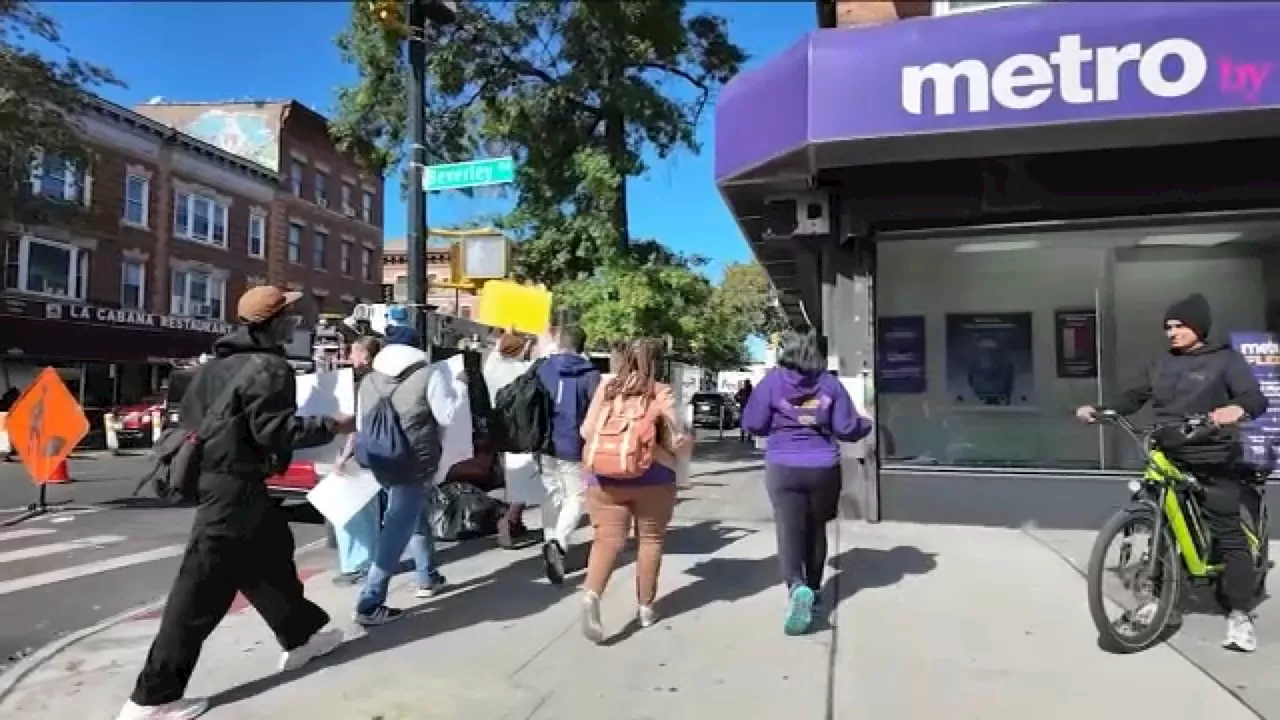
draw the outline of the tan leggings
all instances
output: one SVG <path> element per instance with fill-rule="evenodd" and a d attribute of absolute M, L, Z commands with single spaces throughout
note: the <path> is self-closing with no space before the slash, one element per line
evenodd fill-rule
<path fill-rule="evenodd" d="M 588 563 L 585 587 L 599 595 L 603 594 L 634 520 L 638 540 L 637 561 L 637 599 L 640 605 L 651 605 L 656 598 L 658 577 L 661 565 L 663 540 L 674 511 L 677 491 L 674 484 L 627 486 L 629 485 L 592 486 L 587 489 L 586 502 L 594 532 Z"/>

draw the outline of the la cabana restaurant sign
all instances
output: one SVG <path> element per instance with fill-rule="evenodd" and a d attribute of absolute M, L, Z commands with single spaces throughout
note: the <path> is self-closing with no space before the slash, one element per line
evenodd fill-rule
<path fill-rule="evenodd" d="M 143 311 L 74 304 L 46 303 L 44 307 L 44 318 L 51 320 L 64 320 L 136 328 L 144 328 L 204 333 L 214 335 L 222 335 L 232 331 L 234 326 L 222 320 L 154 314 Z"/>

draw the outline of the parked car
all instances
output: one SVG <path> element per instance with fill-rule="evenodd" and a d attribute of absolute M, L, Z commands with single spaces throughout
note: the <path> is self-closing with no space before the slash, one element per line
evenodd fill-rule
<path fill-rule="evenodd" d="M 691 399 L 692 417 L 692 423 L 694 427 L 724 429 L 729 429 L 737 427 L 740 421 L 741 411 L 735 399 L 727 393 L 709 392 L 695 393 Z"/>
<path fill-rule="evenodd" d="M 121 448 L 132 446 L 150 446 L 153 435 L 153 419 L 156 414 L 165 412 L 165 400 L 161 398 L 150 398 L 137 403 L 115 407 L 110 410 L 114 423 L 113 429 L 117 436 Z"/>

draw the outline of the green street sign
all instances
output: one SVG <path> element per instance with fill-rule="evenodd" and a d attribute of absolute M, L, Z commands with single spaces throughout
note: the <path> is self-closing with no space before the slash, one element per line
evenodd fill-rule
<path fill-rule="evenodd" d="M 428 166 L 424 175 L 424 190 L 428 192 L 451 190 L 510 183 L 514 181 L 515 166 L 513 157 L 499 157 L 452 164 Z"/>

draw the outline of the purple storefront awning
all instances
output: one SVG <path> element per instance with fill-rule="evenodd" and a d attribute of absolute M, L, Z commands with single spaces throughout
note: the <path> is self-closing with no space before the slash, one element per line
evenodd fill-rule
<path fill-rule="evenodd" d="M 1060 2 L 903 21 L 874 27 L 817 31 L 766 64 L 741 75 L 725 88 L 716 110 L 715 172 L 718 183 L 728 182 L 768 162 L 811 146 L 848 141 L 1149 118 L 1169 118 L 1280 107 L 1280 73 L 1275 72 L 1280 49 L 1275 40 L 1280 23 L 1280 3 Z"/>

